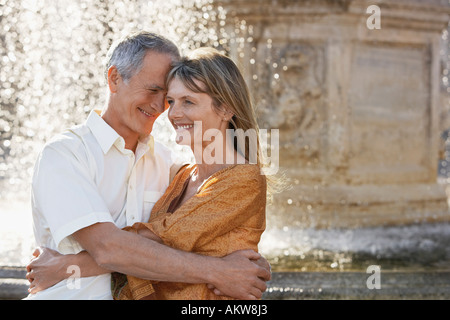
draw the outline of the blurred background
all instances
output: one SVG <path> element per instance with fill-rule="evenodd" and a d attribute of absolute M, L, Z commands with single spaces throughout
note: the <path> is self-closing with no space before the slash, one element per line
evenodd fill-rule
<path fill-rule="evenodd" d="M 430 292 L 431 296 L 450 298 L 450 219 L 448 198 L 450 171 L 449 0 L 387 0 L 383 1 L 343 0 L 221 0 L 106 0 L 100 1 L 0 0 L 0 267 L 6 270 L 23 267 L 29 260 L 34 245 L 29 198 L 31 177 L 38 153 L 49 138 L 74 124 L 83 123 L 92 108 L 102 108 L 105 101 L 104 59 L 111 43 L 131 31 L 146 30 L 161 34 L 176 42 L 183 55 L 200 46 L 212 46 L 230 55 L 240 66 L 252 92 L 261 129 L 279 129 L 279 173 L 286 177 L 288 188 L 275 196 L 267 208 L 268 224 L 259 249 L 270 261 L 277 276 L 271 292 L 281 298 L 313 297 L 322 298 L 326 286 L 337 288 L 329 276 L 365 273 L 368 266 L 377 265 L 394 275 L 423 274 L 427 276 L 444 275 L 435 281 L 449 285 L 440 291 Z M 173 131 L 164 114 L 158 120 L 153 135 L 183 157 L 190 158 L 190 152 L 173 143 Z M 359 291 L 343 297 L 363 296 L 368 293 L 365 283 L 367 276 L 357 278 Z M 304 275 L 310 276 L 311 288 L 307 290 Z M 367 10 L 374 4 L 380 11 Z"/>

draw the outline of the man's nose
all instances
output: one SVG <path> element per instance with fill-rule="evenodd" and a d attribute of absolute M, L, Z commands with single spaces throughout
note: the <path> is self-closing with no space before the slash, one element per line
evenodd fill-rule
<path fill-rule="evenodd" d="M 165 95 L 166 94 L 162 93 L 153 101 L 152 106 L 157 112 L 162 113 L 167 109 L 166 106 L 166 102 Z"/>

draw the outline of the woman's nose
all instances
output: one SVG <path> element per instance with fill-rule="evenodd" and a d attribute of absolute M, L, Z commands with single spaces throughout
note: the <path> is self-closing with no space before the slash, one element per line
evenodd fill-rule
<path fill-rule="evenodd" d="M 169 109 L 168 114 L 168 116 L 170 120 L 175 119 L 181 118 L 182 116 L 181 110 L 175 102 L 173 102 Z"/>

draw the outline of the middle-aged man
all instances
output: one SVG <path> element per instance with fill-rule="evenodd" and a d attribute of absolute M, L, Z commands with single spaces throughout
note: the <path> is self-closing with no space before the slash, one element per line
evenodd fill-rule
<path fill-rule="evenodd" d="M 150 134 L 155 120 L 165 109 L 165 80 L 173 62 L 180 58 L 177 47 L 165 38 L 151 33 L 143 32 L 124 38 L 110 50 L 108 63 L 106 67 L 109 96 L 107 103 L 101 114 L 92 110 L 85 124 L 77 126 L 57 136 L 45 145 L 36 163 L 32 184 L 32 205 L 35 237 L 39 246 L 44 246 L 64 254 L 75 254 L 85 250 L 93 257 L 100 267 L 142 278 L 164 281 L 194 283 L 207 283 L 223 294 L 242 299 L 259 299 L 266 288 L 265 281 L 270 279 L 269 266 L 259 254 L 249 250 L 238 251 L 222 258 L 210 257 L 176 250 L 133 233 L 120 230 L 126 226 L 141 221 L 147 221 L 154 204 L 167 188 L 171 178 L 180 166 L 172 158 L 171 151 L 153 140 Z M 82 269 L 78 286 L 68 286 L 65 280 L 35 294 L 30 294 L 26 299 L 111 299 L 110 273 L 92 277 L 84 277 Z M 35 274 L 52 265 L 52 259 L 37 257 L 26 277 L 32 282 Z"/>

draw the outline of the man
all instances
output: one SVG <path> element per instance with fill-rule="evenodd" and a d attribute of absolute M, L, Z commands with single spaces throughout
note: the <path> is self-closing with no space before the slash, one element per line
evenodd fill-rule
<path fill-rule="evenodd" d="M 153 205 L 165 191 L 173 175 L 180 167 L 172 158 L 170 151 L 154 141 L 150 134 L 155 120 L 165 109 L 165 80 L 173 62 L 180 58 L 178 50 L 174 44 L 160 36 L 143 32 L 124 39 L 111 51 L 106 73 L 109 91 L 107 104 L 101 115 L 92 111 L 85 124 L 73 128 L 47 143 L 37 160 L 32 186 L 32 203 L 35 235 L 38 245 L 45 246 L 65 254 L 74 254 L 85 250 L 93 257 L 100 267 L 146 279 L 165 281 L 195 283 L 208 283 L 220 293 L 242 299 L 259 299 L 266 288 L 265 281 L 270 279 L 269 268 L 260 255 L 252 251 L 239 251 L 223 258 L 214 258 L 176 250 L 135 234 L 120 229 L 139 221 L 147 221 Z M 63 281 L 43 291 L 30 295 L 28 299 L 111 299 L 110 273 L 92 277 L 82 277 L 89 273 L 81 269 L 79 288 L 74 290 Z M 33 288 L 34 274 L 52 264 L 52 260 L 39 261 L 39 257 L 30 264 L 27 276 Z"/>

